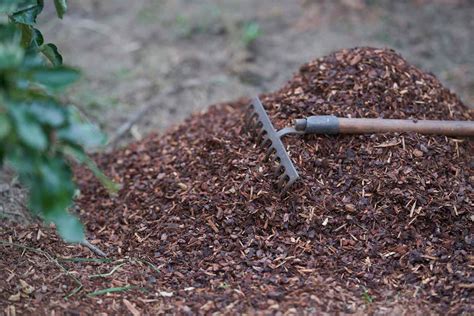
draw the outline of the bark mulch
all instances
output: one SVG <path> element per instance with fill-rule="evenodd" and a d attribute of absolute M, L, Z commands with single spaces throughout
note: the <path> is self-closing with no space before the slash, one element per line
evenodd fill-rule
<path fill-rule="evenodd" d="M 286 197 L 276 193 L 270 164 L 261 162 L 264 154 L 242 130 L 242 120 L 246 99 L 235 102 L 213 106 L 206 112 L 192 116 L 184 123 L 163 135 L 154 135 L 115 152 L 97 157 L 98 162 L 112 178 L 124 185 L 119 194 L 111 197 L 86 170 L 77 170 L 81 190 L 78 209 L 93 242 L 111 255 L 108 259 L 96 259 L 83 247 L 63 244 L 52 231 L 41 227 L 3 227 L 0 234 L 1 271 L 0 304 L 7 314 L 54 311 L 72 314 L 105 312 L 109 314 L 212 313 L 318 314 L 325 312 L 390 314 L 473 314 L 474 262 L 474 148 L 471 140 L 409 133 L 372 135 L 287 137 L 284 141 L 302 178 Z M 260 97 L 275 125 L 281 127 L 296 118 L 316 114 L 333 114 L 345 117 L 366 117 L 473 120 L 473 113 L 432 75 L 417 69 L 391 50 L 357 48 L 339 51 L 304 65 L 291 81 L 279 91 Z"/>

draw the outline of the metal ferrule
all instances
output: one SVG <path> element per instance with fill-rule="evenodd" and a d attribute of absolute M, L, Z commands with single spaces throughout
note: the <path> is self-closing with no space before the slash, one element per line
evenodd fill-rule
<path fill-rule="evenodd" d="M 295 119 L 295 128 L 297 131 L 301 131 L 307 134 L 326 134 L 333 135 L 339 133 L 339 121 L 337 117 L 333 115 L 324 115 L 320 116 L 311 116 L 304 119 Z"/>

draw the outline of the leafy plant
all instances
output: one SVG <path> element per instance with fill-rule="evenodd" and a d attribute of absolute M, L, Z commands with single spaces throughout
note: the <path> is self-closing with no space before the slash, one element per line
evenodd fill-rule
<path fill-rule="evenodd" d="M 370 295 L 367 289 L 364 289 L 363 294 L 362 292 L 362 297 L 364 301 L 368 304 L 369 304 L 373 303 L 374 299 L 373 296 Z"/>
<path fill-rule="evenodd" d="M 63 59 L 55 44 L 44 43 L 43 35 L 35 26 L 37 17 L 43 9 L 44 0 L 0 0 L 0 167 L 5 162 L 15 170 L 20 180 L 29 190 L 29 209 L 46 221 L 55 223 L 59 233 L 67 242 L 84 242 L 83 227 L 77 218 L 67 211 L 72 204 L 76 189 L 70 164 L 71 159 L 88 166 L 109 190 L 116 190 L 117 186 L 104 175 L 87 155 L 85 149 L 105 143 L 105 138 L 97 127 L 84 120 L 74 106 L 61 104 L 56 96 L 80 77 L 78 70 L 63 65 Z M 57 15 L 61 19 L 67 8 L 66 0 L 54 0 Z"/>
<path fill-rule="evenodd" d="M 178 14 L 175 19 L 177 30 L 178 37 L 187 38 L 191 37 L 191 36 L 193 32 L 193 27 L 188 17 L 185 16 L 181 14 Z"/>
<path fill-rule="evenodd" d="M 242 29 L 242 41 L 246 47 L 250 46 L 253 43 L 261 36 L 263 32 L 262 31 L 260 25 L 256 22 L 247 22 L 249 23 L 245 23 Z"/>

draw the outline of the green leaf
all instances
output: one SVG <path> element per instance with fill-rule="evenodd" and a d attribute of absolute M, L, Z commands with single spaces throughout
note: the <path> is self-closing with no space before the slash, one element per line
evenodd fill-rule
<path fill-rule="evenodd" d="M 15 129 L 18 136 L 21 141 L 26 145 L 34 149 L 42 151 L 46 149 L 48 142 L 47 137 L 40 124 L 34 120 L 29 116 L 25 107 L 15 106 L 10 108 L 14 121 Z"/>
<path fill-rule="evenodd" d="M 5 158 L 5 150 L 3 146 L 0 146 L 0 167 L 4 166 L 3 165 L 3 162 Z"/>
<path fill-rule="evenodd" d="M 99 180 L 103 186 L 107 189 L 109 193 L 113 194 L 118 192 L 122 186 L 120 184 L 116 183 L 111 180 L 100 170 L 92 159 L 80 149 L 76 148 L 72 146 L 63 146 L 63 152 L 67 155 L 74 158 L 77 162 L 81 164 L 85 164 L 93 173 Z"/>
<path fill-rule="evenodd" d="M 65 211 L 63 212 L 46 216 L 46 219 L 51 222 L 55 223 L 57 231 L 58 231 L 60 236 L 67 242 L 74 243 L 79 243 L 85 241 L 84 229 L 81 223 L 76 217 Z"/>
<path fill-rule="evenodd" d="M 101 146 L 106 143 L 106 137 L 100 130 L 97 126 L 84 120 L 80 112 L 73 106 L 69 106 L 67 109 L 67 115 L 68 125 L 58 131 L 57 134 L 58 139 L 62 140 L 70 144 L 77 145 L 81 147 L 91 148 Z"/>
<path fill-rule="evenodd" d="M 105 144 L 105 136 L 101 133 L 99 128 L 93 124 L 85 123 L 75 123 L 67 126 L 63 128 L 58 130 L 57 135 L 58 139 L 74 144 L 77 144 L 87 148 L 97 147 Z"/>
<path fill-rule="evenodd" d="M 259 24 L 256 22 L 249 22 L 251 23 L 246 23 L 243 28 L 242 39 L 242 40 L 246 46 L 250 45 L 251 44 L 255 41 L 262 35 L 262 31 Z"/>
<path fill-rule="evenodd" d="M 19 176 L 21 181 L 25 184 L 30 180 L 29 176 L 33 173 L 36 166 L 36 162 L 38 159 L 38 152 L 30 149 L 30 148 L 20 145 L 12 146 L 5 152 L 5 158 L 10 164 Z"/>
<path fill-rule="evenodd" d="M 22 24 L 20 25 L 21 33 L 21 45 L 23 48 L 27 48 L 30 46 L 33 36 L 33 29 L 31 26 Z"/>
<path fill-rule="evenodd" d="M 32 38 L 31 40 L 35 47 L 39 47 L 44 44 L 44 39 L 42 34 L 38 29 L 34 28 L 32 28 Z"/>
<path fill-rule="evenodd" d="M 54 0 L 55 8 L 56 8 L 57 16 L 62 19 L 65 12 L 66 12 L 67 8 L 67 1 L 65 0 Z"/>
<path fill-rule="evenodd" d="M 0 13 L 5 14 L 11 14 L 17 11 L 37 4 L 38 0 L 0 0 Z"/>
<path fill-rule="evenodd" d="M 12 43 L 0 43 L 0 70 L 11 69 L 19 66 L 23 59 L 24 55 L 24 51 L 18 44 Z"/>
<path fill-rule="evenodd" d="M 19 38 L 19 32 L 17 28 L 14 24 L 8 24 L 6 25 L 0 24 L 0 42 L 13 42 L 17 39 Z"/>
<path fill-rule="evenodd" d="M 29 119 L 24 121 L 17 126 L 17 132 L 20 139 L 27 145 L 35 149 L 42 151 L 46 150 L 47 144 L 47 138 L 45 134 L 40 125 L 36 122 Z"/>
<path fill-rule="evenodd" d="M 79 79 L 80 75 L 79 71 L 75 69 L 63 66 L 59 66 L 54 68 L 40 67 L 35 69 L 30 72 L 30 79 L 39 83 L 43 85 L 52 90 L 61 90 L 65 88 Z"/>
<path fill-rule="evenodd" d="M 0 113 L 0 140 L 6 137 L 9 133 L 11 129 L 11 125 L 9 119 L 6 114 L 2 113 Z"/>
<path fill-rule="evenodd" d="M 10 14 L 14 12 L 18 9 L 18 5 L 17 0 L 3 0 L 1 1 L 0 2 L 0 13 L 3 14 Z"/>
<path fill-rule="evenodd" d="M 62 65 L 63 59 L 61 55 L 58 50 L 57 46 L 51 43 L 47 43 L 49 44 L 45 44 L 40 47 L 40 50 L 47 58 L 52 64 L 53 66 L 57 66 Z"/>
<path fill-rule="evenodd" d="M 0 0 L 0 14 L 12 14 L 19 10 L 26 9 L 24 8 L 30 7 L 37 4 L 37 0 Z"/>
<path fill-rule="evenodd" d="M 64 108 L 57 103 L 52 99 L 47 99 L 43 100 L 39 99 L 36 99 L 29 105 L 28 112 L 37 119 L 40 123 L 54 127 L 59 127 L 65 122 L 66 118 L 66 112 Z"/>
<path fill-rule="evenodd" d="M 30 48 L 25 51 L 25 54 L 24 59 L 22 65 L 22 69 L 18 69 L 18 72 L 17 76 L 19 76 L 24 80 L 30 80 L 29 69 L 43 68 L 45 65 L 43 56 L 42 56 L 35 51 L 35 49 Z"/>
<path fill-rule="evenodd" d="M 54 157 L 44 156 L 32 163 L 35 168 L 30 178 L 25 180 L 32 182 L 26 184 L 30 187 L 30 204 L 31 208 L 40 212 L 45 215 L 63 212 L 69 208 L 72 203 L 75 187 L 72 181 L 72 171 L 65 161 L 63 156 L 58 154 Z"/>
<path fill-rule="evenodd" d="M 24 54 L 25 53 L 21 46 L 21 33 L 13 24 L 7 25 L 0 25 L 0 70 L 11 69 L 17 67 L 21 64 Z"/>
<path fill-rule="evenodd" d="M 45 220 L 55 223 L 58 231 L 62 238 L 69 242 L 80 242 L 84 240 L 84 234 L 82 226 L 77 218 L 67 212 L 67 210 L 73 202 L 73 198 L 75 187 L 72 181 L 72 172 L 69 166 L 67 165 L 63 155 L 59 153 L 52 157 L 44 156 L 39 159 L 32 162 L 35 168 L 33 172 L 23 177 L 25 183 L 30 189 L 30 194 L 29 205 L 31 209 L 43 216 Z"/>
<path fill-rule="evenodd" d="M 42 45 L 44 41 L 43 37 L 40 31 L 32 26 L 30 25 L 22 24 L 18 24 L 16 29 L 15 27 L 15 32 L 18 33 L 18 37 L 21 38 L 20 43 L 23 48 L 26 49 L 36 48 Z M 15 23 L 10 25 L 15 26 Z"/>
<path fill-rule="evenodd" d="M 11 20 L 17 23 L 29 25 L 33 25 L 36 24 L 36 19 L 38 15 L 42 10 L 43 6 L 41 2 L 38 2 L 38 4 L 29 6 L 24 9 L 17 11 L 10 16 Z"/>

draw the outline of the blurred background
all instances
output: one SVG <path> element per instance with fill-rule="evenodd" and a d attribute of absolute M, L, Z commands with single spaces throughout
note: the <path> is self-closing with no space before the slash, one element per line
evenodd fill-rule
<path fill-rule="evenodd" d="M 55 17 L 54 8 L 48 8 L 39 23 L 47 41 L 56 43 L 62 52 L 66 63 L 78 66 L 83 70 L 84 78 L 66 98 L 81 109 L 92 120 L 100 124 L 117 144 L 138 140 L 151 131 L 162 131 L 183 120 L 191 113 L 205 109 L 208 105 L 277 89 L 288 80 L 301 64 L 339 49 L 357 46 L 393 47 L 410 62 L 435 75 L 470 105 L 474 105 L 474 0 L 380 0 L 238 0 L 82 0 L 69 2 L 69 11 L 62 21 Z"/>

